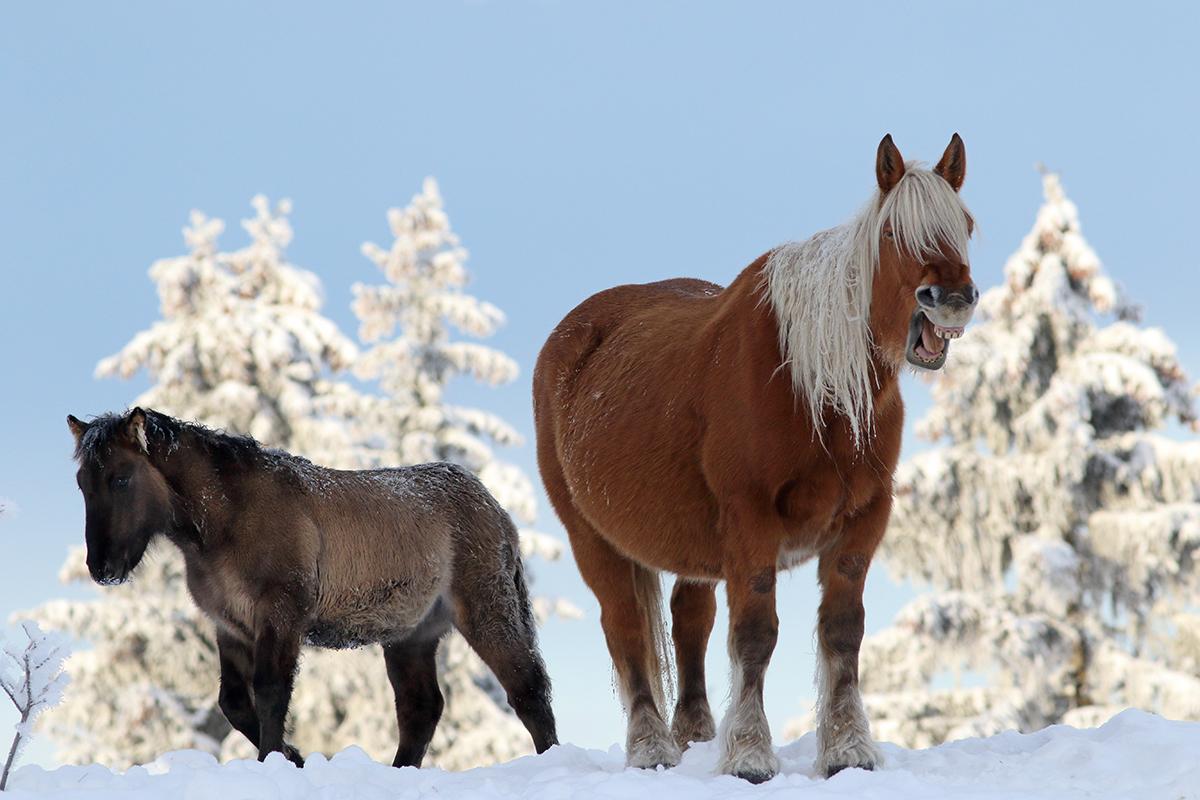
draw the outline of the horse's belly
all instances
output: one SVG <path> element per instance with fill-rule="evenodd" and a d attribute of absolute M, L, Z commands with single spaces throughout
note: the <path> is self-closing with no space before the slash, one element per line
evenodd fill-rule
<path fill-rule="evenodd" d="M 692 475 L 686 469 L 651 458 L 630 460 L 595 451 L 574 467 L 564 464 L 573 504 L 601 536 L 623 554 L 642 564 L 688 577 L 715 579 L 721 577 L 721 549 L 717 534 L 718 515 L 716 500 L 707 490 L 699 473 Z"/>

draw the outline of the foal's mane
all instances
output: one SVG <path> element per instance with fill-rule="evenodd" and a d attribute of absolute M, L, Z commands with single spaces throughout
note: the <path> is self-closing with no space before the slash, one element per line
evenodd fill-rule
<path fill-rule="evenodd" d="M 783 364 L 790 372 L 797 402 L 807 405 L 818 439 L 822 437 L 822 416 L 827 407 L 849 418 L 857 449 L 873 426 L 873 345 L 870 328 L 870 310 L 874 275 L 879 263 L 879 244 L 885 225 L 891 222 L 895 245 L 920 258 L 938 253 L 940 244 L 947 244 L 966 264 L 971 227 L 971 213 L 948 182 L 916 161 L 907 161 L 902 179 L 883 198 L 878 187 L 860 210 L 842 225 L 819 233 L 804 242 L 789 242 L 773 250 L 763 271 L 763 282 L 777 321 Z"/>
<path fill-rule="evenodd" d="M 145 421 L 145 438 L 150 446 L 163 446 L 170 452 L 189 440 L 201 446 L 212 456 L 226 460 L 241 461 L 262 451 L 260 444 L 249 436 L 235 436 L 194 423 L 185 422 L 149 409 L 144 409 Z M 83 435 L 78 438 L 74 457 L 81 461 L 98 457 L 121 438 L 133 412 L 121 414 L 108 412 L 92 420 Z"/>

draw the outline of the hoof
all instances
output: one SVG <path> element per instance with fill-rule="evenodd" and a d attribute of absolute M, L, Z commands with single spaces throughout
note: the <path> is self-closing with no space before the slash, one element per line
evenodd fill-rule
<path fill-rule="evenodd" d="M 775 777 L 777 771 L 772 772 L 756 771 L 745 771 L 732 773 L 737 777 L 756 785 L 763 783 Z"/>
<path fill-rule="evenodd" d="M 645 743 L 644 746 L 630 749 L 627 756 L 626 766 L 647 769 L 652 769 L 662 766 L 666 768 L 676 767 L 682 759 L 682 752 L 673 742 L 667 741 L 665 742 Z"/>
<path fill-rule="evenodd" d="M 681 751 L 686 751 L 690 743 L 712 741 L 716 736 L 716 726 L 707 702 L 702 707 L 690 712 L 677 708 L 672 721 L 671 735 Z"/>
<path fill-rule="evenodd" d="M 849 768 L 857 768 L 869 771 L 874 771 L 876 767 L 875 762 L 869 762 L 858 764 L 849 764 L 831 765 L 826 770 L 826 778 L 830 778 L 842 771 Z"/>
<path fill-rule="evenodd" d="M 718 766 L 719 773 L 729 774 L 755 784 L 759 784 L 771 779 L 780 771 L 781 763 L 768 742 L 756 748 L 746 748 L 736 754 L 724 754 Z"/>
<path fill-rule="evenodd" d="M 635 767 L 648 769 L 662 766 L 670 768 L 678 765 L 682 759 L 682 752 L 673 739 L 665 723 L 656 712 L 651 713 L 645 712 L 632 716 L 627 732 L 626 749 L 626 767 Z"/>

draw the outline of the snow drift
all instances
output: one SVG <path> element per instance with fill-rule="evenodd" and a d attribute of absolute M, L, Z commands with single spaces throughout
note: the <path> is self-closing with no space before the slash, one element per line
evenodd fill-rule
<path fill-rule="evenodd" d="M 849 769 L 827 780 L 813 776 L 816 742 L 814 733 L 778 749 L 783 772 L 758 787 L 733 777 L 712 775 L 719 755 L 714 742 L 693 746 L 676 769 L 652 771 L 624 768 L 624 754 L 616 745 L 607 752 L 562 744 L 543 754 L 458 773 L 434 769 L 395 769 L 375 762 L 354 746 L 328 759 L 311 755 L 302 770 L 275 752 L 264 763 L 237 760 L 221 766 L 212 756 L 198 751 L 170 752 L 150 764 L 121 772 L 98 765 L 47 770 L 31 765 L 15 771 L 7 797 L 18 798 L 183 798 L 308 798 L 409 798 L 431 796 L 478 799 L 516 797 L 544 800 L 571 798 L 651 798 L 657 800 L 721 798 L 822 797 L 879 797 L 893 800 L 947 798 L 1136 798 L 1140 800 L 1177 800 L 1200 797 L 1200 723 L 1171 721 L 1141 711 L 1127 710 L 1099 728 L 1081 730 L 1059 725 L 1033 734 L 1004 733 L 985 739 L 965 739 L 925 750 L 908 750 L 884 743 L 886 765 L 876 773 Z"/>

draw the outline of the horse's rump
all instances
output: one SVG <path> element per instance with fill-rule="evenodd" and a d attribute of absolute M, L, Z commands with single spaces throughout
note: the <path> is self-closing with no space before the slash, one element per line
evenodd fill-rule
<path fill-rule="evenodd" d="M 715 561 L 692 558 L 701 551 L 662 553 L 654 542 L 710 538 L 718 510 L 704 479 L 701 447 L 704 436 L 701 407 L 708 387 L 696 385 L 696 375 L 706 375 L 716 347 L 723 290 L 717 285 L 689 278 L 649 284 L 620 286 L 594 295 L 565 317 L 541 353 L 534 382 L 535 400 L 539 413 L 539 448 L 553 446 L 571 503 L 614 544 L 648 566 L 700 578 L 719 578 Z M 646 539 L 646 531 L 653 531 L 654 543 Z M 552 437 L 543 435 L 546 428 L 553 428 Z"/>

